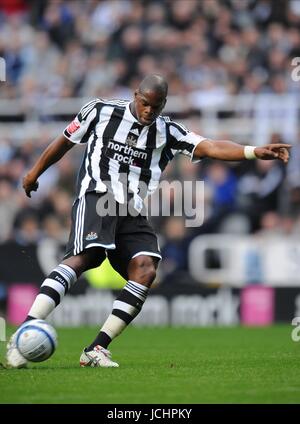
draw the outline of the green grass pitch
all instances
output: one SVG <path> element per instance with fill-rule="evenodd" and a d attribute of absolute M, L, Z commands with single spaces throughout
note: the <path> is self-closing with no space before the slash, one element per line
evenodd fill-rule
<path fill-rule="evenodd" d="M 120 365 L 119 369 L 80 368 L 78 362 L 82 347 L 92 340 L 97 332 L 96 328 L 58 329 L 59 345 L 54 355 L 48 361 L 37 364 L 31 363 L 28 369 L 15 370 L 0 369 L 0 403 L 57 403 L 138 404 L 146 404 L 157 403 L 161 404 L 242 403 L 300 403 L 300 342 L 293 342 L 291 338 L 292 325 L 281 325 L 264 328 L 249 328 L 243 327 L 227 328 L 221 327 L 199 328 L 128 328 L 125 333 L 113 342 L 111 346 L 113 357 Z M 1 360 L 3 360 L 4 345 L 1 341 Z"/>

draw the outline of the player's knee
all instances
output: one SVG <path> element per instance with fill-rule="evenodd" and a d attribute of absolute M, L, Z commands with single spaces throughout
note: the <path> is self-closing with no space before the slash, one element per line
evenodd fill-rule
<path fill-rule="evenodd" d="M 153 264 L 152 265 L 148 267 L 145 271 L 143 279 L 146 283 L 146 285 L 150 286 L 152 284 L 156 277 L 156 270 Z"/>
<path fill-rule="evenodd" d="M 138 256 L 130 261 L 128 272 L 129 280 L 133 280 L 138 283 L 146 285 L 149 287 L 156 278 L 156 264 L 153 258 L 148 256 Z"/>

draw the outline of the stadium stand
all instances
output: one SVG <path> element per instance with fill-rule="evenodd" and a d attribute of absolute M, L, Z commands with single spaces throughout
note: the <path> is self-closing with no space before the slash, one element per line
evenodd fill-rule
<path fill-rule="evenodd" d="M 60 253 L 68 235 L 70 211 L 76 175 L 82 151 L 76 148 L 42 176 L 39 190 L 30 201 L 23 194 L 21 184 L 22 175 L 43 149 L 67 124 L 87 100 L 94 97 L 115 98 L 129 98 L 139 79 L 147 73 L 156 71 L 166 76 L 170 87 L 170 96 L 165 112 L 206 137 L 229 138 L 239 142 L 258 145 L 281 140 L 294 145 L 291 161 L 286 169 L 277 162 L 215 163 L 204 161 L 192 167 L 186 159 L 179 159 L 165 172 L 165 181 L 203 179 L 206 188 L 204 200 L 205 220 L 200 228 L 185 228 L 180 218 L 154 218 L 153 223 L 160 235 L 164 261 L 161 268 L 161 280 L 181 270 L 189 275 L 189 246 L 196 237 L 211 234 L 232 232 L 232 220 L 241 235 L 261 234 L 265 231 L 283 235 L 300 235 L 300 82 L 291 77 L 293 70 L 292 59 L 300 56 L 300 2 L 276 0 L 185 0 L 143 1 L 126 0 L 46 1 L 0 0 L 0 55 L 6 62 L 6 81 L 0 83 L 0 248 L 4 255 L 11 245 L 32 246 L 38 250 L 47 248 L 53 252 L 53 263 Z M 28 279 L 39 280 L 45 269 L 38 269 Z M 6 281 L 4 259 L 0 266 L 0 281 Z"/>

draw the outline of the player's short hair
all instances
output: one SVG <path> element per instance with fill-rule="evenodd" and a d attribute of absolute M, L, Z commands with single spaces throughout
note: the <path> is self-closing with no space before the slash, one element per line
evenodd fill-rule
<path fill-rule="evenodd" d="M 162 97 L 166 98 L 168 93 L 168 84 L 164 77 L 158 74 L 149 74 L 142 80 L 138 88 L 139 93 L 144 93 L 147 91 L 154 91 L 161 95 Z"/>

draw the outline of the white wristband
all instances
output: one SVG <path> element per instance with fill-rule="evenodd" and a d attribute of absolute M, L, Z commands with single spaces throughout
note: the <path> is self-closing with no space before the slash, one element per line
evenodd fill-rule
<path fill-rule="evenodd" d="M 258 157 L 255 154 L 255 148 L 257 147 L 251 146 L 245 146 L 244 149 L 244 155 L 246 159 L 251 160 L 255 159 Z"/>

